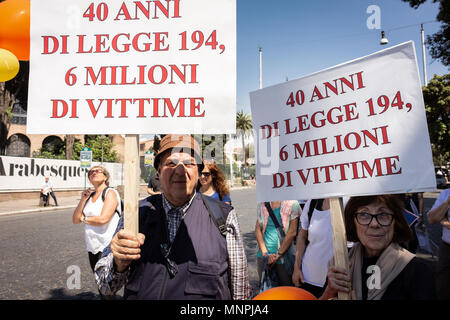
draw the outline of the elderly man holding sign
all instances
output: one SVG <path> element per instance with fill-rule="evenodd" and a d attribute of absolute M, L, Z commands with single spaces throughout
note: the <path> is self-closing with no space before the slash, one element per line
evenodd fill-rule
<path fill-rule="evenodd" d="M 103 258 L 96 264 L 96 280 L 100 289 L 103 294 L 114 294 L 125 284 L 125 299 L 249 299 L 252 293 L 247 270 L 247 261 L 236 215 L 232 207 L 196 192 L 196 186 L 202 165 L 199 144 L 190 135 L 167 135 L 161 141 L 161 149 L 155 159 L 155 165 L 160 177 L 162 194 L 151 196 L 141 202 L 139 210 L 139 232 L 136 236 L 124 230 L 118 231 L 111 241 L 111 247 L 104 251 Z M 217 218 L 217 210 L 221 211 L 222 217 Z"/>

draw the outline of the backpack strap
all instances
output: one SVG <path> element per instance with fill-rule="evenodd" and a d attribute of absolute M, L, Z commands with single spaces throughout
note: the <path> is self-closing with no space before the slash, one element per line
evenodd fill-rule
<path fill-rule="evenodd" d="M 269 202 L 264 202 L 264 204 L 271 218 L 274 223 L 275 226 L 279 231 L 283 238 L 285 237 L 285 233 L 279 222 L 274 213 L 271 207 Z"/>
<path fill-rule="evenodd" d="M 310 203 L 308 214 L 308 223 L 312 222 L 311 221 L 311 218 L 314 210 L 317 204 L 318 199 L 312 199 Z"/>
<path fill-rule="evenodd" d="M 104 189 L 102 193 L 102 200 L 104 203 L 105 199 L 107 190 L 111 188 L 112 187 L 108 187 L 104 188 Z M 123 201 L 124 200 L 120 199 L 121 210 L 123 213 L 124 203 L 123 205 Z M 121 214 L 117 208 L 116 207 L 115 211 L 119 216 L 120 218 Z"/>
<path fill-rule="evenodd" d="M 310 203 L 309 209 L 308 212 L 308 221 L 309 225 L 311 223 L 311 219 L 315 208 L 321 209 L 324 199 L 312 199 Z M 309 244 L 309 241 L 307 237 L 306 242 L 306 246 L 310 245 Z"/>
<path fill-rule="evenodd" d="M 93 196 L 95 193 L 95 191 L 91 192 L 89 197 L 88 200 L 93 197 Z"/>
<path fill-rule="evenodd" d="M 104 203 L 106 194 L 107 191 L 110 187 L 107 187 L 103 189 L 102 194 L 102 200 Z"/>
<path fill-rule="evenodd" d="M 203 202 L 208 211 L 211 218 L 215 224 L 218 228 L 222 236 L 226 237 L 227 231 L 225 216 L 223 211 L 220 205 L 222 203 L 215 199 L 204 195 L 200 193 Z M 232 282 L 231 277 L 231 269 L 230 267 L 227 269 L 228 279 L 228 285 L 232 298 L 233 298 Z M 230 265 L 230 258 L 228 254 L 228 264 Z"/>
<path fill-rule="evenodd" d="M 324 199 L 312 199 L 310 205 L 308 213 L 308 219 L 309 223 L 311 222 L 311 218 L 313 214 L 315 208 L 316 209 L 321 210 L 323 203 Z"/>
<path fill-rule="evenodd" d="M 212 220 L 218 228 L 220 232 L 223 236 L 226 236 L 227 231 L 226 222 L 224 218 L 224 214 L 220 205 L 218 201 L 210 197 L 204 196 L 204 195 L 200 193 L 201 196 L 204 204 L 208 211 Z"/>

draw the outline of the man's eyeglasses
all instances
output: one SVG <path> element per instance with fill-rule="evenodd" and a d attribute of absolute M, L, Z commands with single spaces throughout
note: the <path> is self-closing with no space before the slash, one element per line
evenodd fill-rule
<path fill-rule="evenodd" d="M 187 168 L 192 168 L 198 165 L 193 161 L 189 159 L 181 161 L 177 159 L 172 159 L 163 164 L 163 166 L 171 168 L 173 168 L 177 167 L 179 163 L 181 163 Z"/>
<path fill-rule="evenodd" d="M 165 259 L 166 265 L 167 270 L 171 278 L 172 278 L 176 275 L 178 271 L 178 267 L 176 263 L 172 260 L 169 258 L 170 250 L 170 249 L 167 243 L 162 243 L 164 244 L 160 244 L 161 253 Z"/>
<path fill-rule="evenodd" d="M 90 171 L 89 170 L 88 176 L 92 176 L 90 175 L 96 174 L 103 173 L 103 170 L 101 169 L 94 169 Z"/>
<path fill-rule="evenodd" d="M 205 176 L 206 178 L 212 175 L 211 174 L 210 172 L 201 172 L 201 176 Z"/>
<path fill-rule="evenodd" d="M 383 213 L 375 215 L 374 215 L 364 212 L 358 212 L 355 214 L 357 222 L 361 225 L 367 226 L 371 223 L 373 218 L 375 218 L 379 225 L 384 226 L 389 226 L 392 224 L 393 220 L 393 214 Z"/>

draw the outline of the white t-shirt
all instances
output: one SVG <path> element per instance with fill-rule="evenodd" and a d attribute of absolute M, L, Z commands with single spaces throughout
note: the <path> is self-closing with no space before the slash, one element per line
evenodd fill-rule
<path fill-rule="evenodd" d="M 300 220 L 301 220 L 302 229 L 308 230 L 308 237 L 309 243 L 304 254 L 302 262 L 302 270 L 305 282 L 316 286 L 323 287 L 325 283 L 328 270 L 327 265 L 330 259 L 334 256 L 332 228 L 330 210 L 321 211 L 314 209 L 310 223 L 308 219 L 308 214 L 311 200 L 308 200 L 304 207 Z"/>
<path fill-rule="evenodd" d="M 47 195 L 51 190 L 53 188 L 53 184 L 49 181 L 48 182 L 44 182 L 41 187 L 42 191 L 43 189 L 43 194 Z"/>
<path fill-rule="evenodd" d="M 450 189 L 445 189 L 440 193 L 435 202 L 433 206 L 430 210 L 430 211 L 438 207 L 444 202 L 445 202 L 450 195 Z M 448 244 L 450 244 L 450 230 L 444 227 L 443 226 L 442 235 L 442 240 Z M 450 209 L 448 209 L 447 218 L 449 222 L 450 220 Z"/>
<path fill-rule="evenodd" d="M 117 227 L 120 217 L 115 211 L 110 221 L 104 225 L 98 226 L 85 225 L 85 240 L 88 251 L 94 254 L 101 252 L 109 245 Z M 104 203 L 101 194 L 98 199 L 94 202 L 92 201 L 92 197 L 88 200 L 83 210 L 84 215 L 87 217 L 96 216 L 100 216 Z M 112 191 L 116 194 L 118 202 L 117 209 L 121 213 L 120 200 L 120 196 L 116 190 L 111 188 L 107 190 L 105 196 L 105 200 L 108 193 Z"/>

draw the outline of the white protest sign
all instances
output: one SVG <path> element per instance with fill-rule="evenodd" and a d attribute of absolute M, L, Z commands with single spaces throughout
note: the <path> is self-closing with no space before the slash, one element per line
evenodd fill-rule
<path fill-rule="evenodd" d="M 58 133 L 63 134 L 105 134 L 184 133 L 212 134 L 219 133 L 235 133 L 236 57 L 236 0 L 222 0 L 100 1 L 84 0 L 71 1 L 51 0 L 31 1 L 30 87 L 29 92 L 27 133 L 38 134 Z"/>
<path fill-rule="evenodd" d="M 436 185 L 424 105 L 413 42 L 407 42 L 302 78 L 266 88 L 250 93 L 253 126 L 256 131 L 257 177 L 257 201 L 318 198 L 434 190 Z"/>

